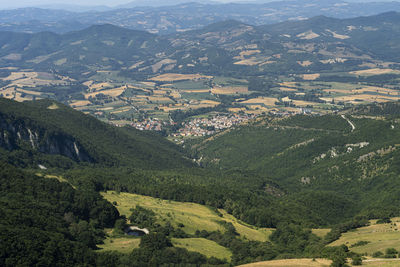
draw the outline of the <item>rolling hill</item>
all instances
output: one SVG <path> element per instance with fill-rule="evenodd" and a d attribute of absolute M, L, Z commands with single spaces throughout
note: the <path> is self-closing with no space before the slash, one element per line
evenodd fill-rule
<path fill-rule="evenodd" d="M 167 34 L 177 32 L 198 29 L 212 23 L 234 19 L 244 23 L 256 25 L 271 24 L 289 20 L 301 20 L 321 15 L 338 18 L 349 18 L 363 16 L 368 16 L 390 11 L 400 11 L 400 6 L 398 2 L 385 2 L 359 3 L 335 0 L 336 1 L 294 0 L 290 1 L 270 1 L 266 3 L 227 3 L 223 4 L 215 2 L 189 2 L 181 1 L 174 4 L 168 3 L 153 5 L 145 0 L 146 6 L 139 2 L 120 6 L 112 9 L 96 10 L 87 9 L 82 12 L 73 12 L 66 10 L 61 10 L 62 6 L 56 10 L 41 8 L 23 8 L 12 10 L 0 10 L 0 30 L 29 32 L 54 31 L 61 33 L 73 30 L 80 30 L 91 25 L 109 23 L 119 26 L 137 30 L 143 30 L 155 33 Z"/>

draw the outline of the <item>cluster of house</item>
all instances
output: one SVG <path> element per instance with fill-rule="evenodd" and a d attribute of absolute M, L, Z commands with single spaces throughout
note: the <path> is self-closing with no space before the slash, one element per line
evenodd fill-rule
<path fill-rule="evenodd" d="M 204 136 L 211 135 L 221 130 L 226 129 L 239 124 L 243 123 L 251 119 L 255 118 L 255 115 L 243 114 L 233 114 L 229 115 L 217 115 L 212 117 L 202 118 L 196 118 L 186 122 L 183 125 L 177 132 L 171 135 L 175 137 L 182 136 Z"/>
<path fill-rule="evenodd" d="M 132 126 L 139 130 L 146 130 L 161 131 L 165 125 L 169 124 L 169 122 L 162 121 L 158 119 L 145 119 L 147 120 L 132 123 Z"/>

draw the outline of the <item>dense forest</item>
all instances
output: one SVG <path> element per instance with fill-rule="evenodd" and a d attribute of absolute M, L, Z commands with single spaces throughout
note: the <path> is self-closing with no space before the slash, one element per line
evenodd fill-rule
<path fill-rule="evenodd" d="M 227 265 L 283 258 L 308 257 L 326 257 L 340 261 L 343 257 L 355 256 L 344 247 L 324 247 L 347 231 L 368 224 L 368 219 L 399 216 L 398 164 L 399 158 L 397 146 L 400 135 L 397 118 L 397 102 L 350 111 L 345 115 L 307 116 L 302 115 L 284 118 L 266 116 L 211 139 L 198 139 L 186 144 L 185 148 L 178 147 L 157 134 L 141 132 L 130 128 L 113 127 L 58 103 L 46 100 L 22 103 L 2 99 L 0 107 L 1 204 L 1 265 L 8 266 L 68 266 L 72 265 L 131 266 L 158 266 L 164 264 Z M 153 212 L 137 206 L 128 219 L 137 225 L 151 229 L 151 234 L 142 237 L 139 248 L 128 254 L 113 252 L 95 252 L 105 237 L 104 228 L 124 229 L 126 218 L 120 215 L 114 206 L 102 198 L 99 192 L 107 190 L 135 193 L 164 199 L 199 203 L 214 209 L 220 208 L 245 222 L 258 227 L 271 227 L 276 229 L 268 242 L 250 241 L 239 238 L 234 227 L 228 223 L 223 225 L 225 232 L 198 231 L 193 236 L 169 225 L 160 225 L 155 222 Z M 233 252 L 231 263 L 173 246 L 170 238 L 200 237 L 213 241 Z M 331 231 L 325 238 L 317 237 L 310 228 L 331 227 Z M 365 113 L 367 110 L 386 117 L 377 119 L 351 115 Z M 66 183 L 44 177 L 49 175 L 64 177 Z M 354 130 L 348 122 L 355 124 Z"/>

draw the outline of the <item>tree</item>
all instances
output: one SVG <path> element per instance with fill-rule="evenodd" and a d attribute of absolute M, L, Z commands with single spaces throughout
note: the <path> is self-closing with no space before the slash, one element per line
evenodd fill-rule
<path fill-rule="evenodd" d="M 352 265 L 358 265 L 356 266 L 361 265 L 362 265 L 362 257 L 359 255 L 357 254 L 353 256 L 352 261 Z"/>
<path fill-rule="evenodd" d="M 141 238 L 140 247 L 140 248 L 147 249 L 150 251 L 156 251 L 161 250 L 168 247 L 172 247 L 172 244 L 169 238 L 164 235 L 160 233 L 151 233 L 147 235 L 146 235 Z"/>
<path fill-rule="evenodd" d="M 333 267 L 344 267 L 349 266 L 345 263 L 347 263 L 347 255 L 343 250 L 339 250 L 334 254 L 333 254 L 331 258 L 333 262 L 332 263 L 330 266 Z"/>

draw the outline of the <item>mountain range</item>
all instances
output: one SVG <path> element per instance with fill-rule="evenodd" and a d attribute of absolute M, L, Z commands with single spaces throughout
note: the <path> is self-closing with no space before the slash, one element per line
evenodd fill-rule
<path fill-rule="evenodd" d="M 256 25 L 271 24 L 289 20 L 301 20 L 320 15 L 337 18 L 347 18 L 374 15 L 380 13 L 392 11 L 400 11 L 400 4 L 396 2 L 357 3 L 334 0 L 317 1 L 313 0 L 297 0 L 293 1 L 287 1 L 263 3 L 231 3 L 225 4 L 208 2 L 194 3 L 181 3 L 171 6 L 151 6 L 146 0 L 147 6 L 141 6 L 137 2 L 111 10 L 97 11 L 74 12 L 63 10 L 32 8 L 25 8 L 0 11 L 0 30 L 4 30 L 28 32 L 53 31 L 60 33 L 79 30 L 94 24 L 102 24 L 109 23 L 117 26 L 163 34 L 197 29 L 216 22 L 233 19 L 247 24 Z"/>

